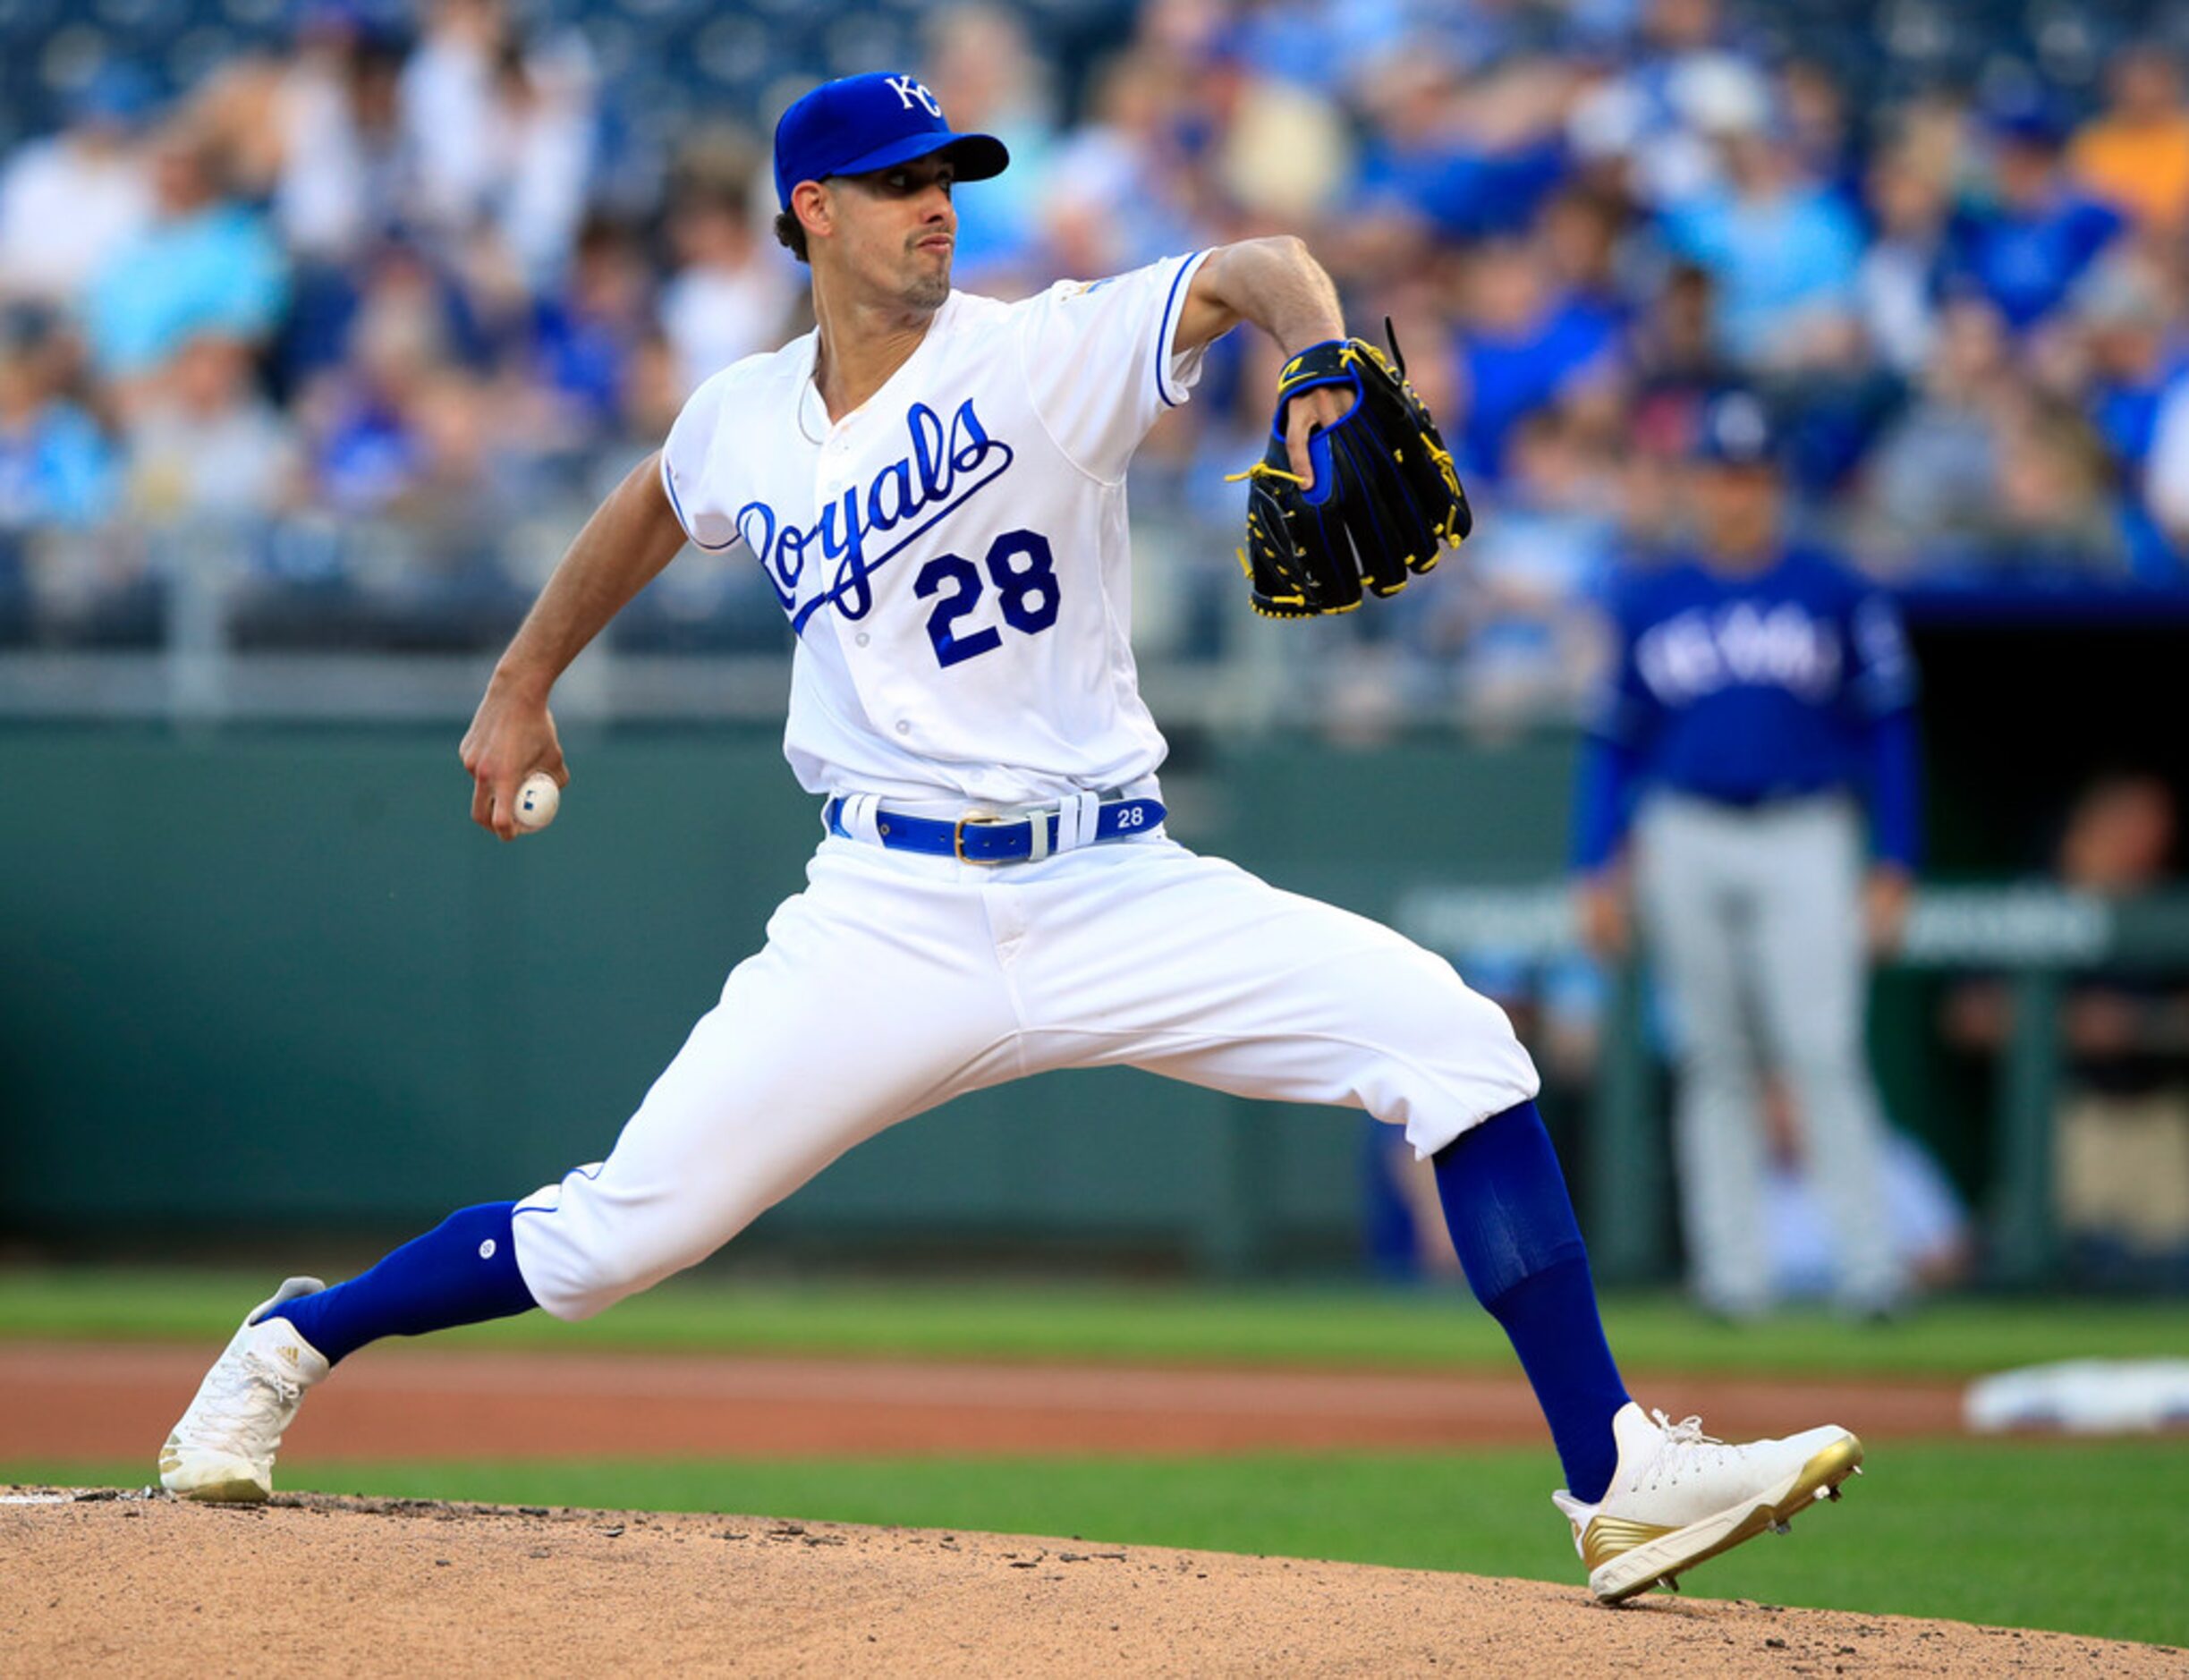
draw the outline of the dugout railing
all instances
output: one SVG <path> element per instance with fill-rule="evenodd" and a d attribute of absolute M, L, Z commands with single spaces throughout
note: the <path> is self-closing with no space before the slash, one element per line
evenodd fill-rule
<path fill-rule="evenodd" d="M 2007 1287 L 2033 1287 L 2058 1282 L 2061 1256 L 2054 1190 L 2054 1133 L 2062 1079 L 2061 1001 L 2070 979 L 2080 972 L 2189 972 L 2189 891 L 2175 890 L 2118 900 L 2035 885 L 1927 887 L 1917 893 L 1895 966 L 1919 971 L 1997 973 L 2010 984 L 2013 1027 L 2003 1049 L 1990 1131 L 1990 1192 L 1982 1215 L 1987 1280 Z M 1646 970 L 1641 962 L 1626 964 L 1611 987 L 1599 1064 L 1585 1128 L 1587 1207 L 1592 1260 L 1607 1282 L 1660 1279 L 1671 1269 L 1666 1201 L 1672 1190 L 1659 1119 L 1657 1056 L 1646 1022 Z M 1572 893 L 1562 882 L 1530 887 L 1430 887 L 1410 891 L 1396 906 L 1396 923 L 1418 941 L 1464 962 L 1469 952 L 1541 962 L 1570 956 L 1577 950 Z"/>

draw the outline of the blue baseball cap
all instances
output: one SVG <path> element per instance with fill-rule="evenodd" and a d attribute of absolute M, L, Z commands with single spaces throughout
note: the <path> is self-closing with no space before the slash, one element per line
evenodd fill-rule
<path fill-rule="evenodd" d="M 1710 398 L 1701 416 L 1692 454 L 1698 462 L 1733 467 L 1775 466 L 1779 462 L 1781 439 L 1768 406 L 1752 392 L 1733 389 Z"/>
<path fill-rule="evenodd" d="M 1993 137 L 2000 141 L 2056 150 L 2064 145 L 2071 130 L 2065 114 L 2040 89 L 2022 89 L 2005 94 L 1989 102 L 1983 111 L 1983 123 Z"/>
<path fill-rule="evenodd" d="M 798 99 L 781 115 L 775 132 L 774 165 L 780 208 L 789 209 L 792 191 L 799 182 L 879 171 L 938 152 L 949 150 L 959 180 L 983 180 L 1001 174 L 1010 160 L 1005 146 L 991 135 L 952 132 L 935 95 L 911 75 L 872 72 L 824 82 Z"/>

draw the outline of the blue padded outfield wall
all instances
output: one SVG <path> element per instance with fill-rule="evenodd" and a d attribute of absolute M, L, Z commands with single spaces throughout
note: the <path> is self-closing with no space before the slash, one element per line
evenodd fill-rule
<path fill-rule="evenodd" d="M 150 1233 L 222 1240 L 295 1228 L 377 1235 L 409 1229 L 458 1204 L 523 1193 L 605 1152 L 618 1127 L 800 874 L 819 829 L 769 730 L 624 729 L 567 742 L 577 778 L 552 832 L 505 846 L 471 827 L 454 728 L 235 728 L 206 732 L 16 724 L 0 734 L 0 1234 L 40 1243 Z M 755 1228 L 754 1244 L 1021 1243 L 1156 1253 L 1232 1270 L 1286 1256 L 1349 1254 L 1359 1219 L 1362 1123 L 1355 1114 L 1251 1105 L 1128 1072 L 1107 1070 L 976 1095 L 859 1149 Z M 1556 738 L 1483 750 L 1436 742 L 1360 751 L 1267 747 L 1182 752 L 1166 776 L 1179 838 L 1232 856 L 1279 882 L 1384 914 L 1412 881 L 1540 881 L 1562 858 L 1571 744 Z M 860 1047 L 817 1018 L 807 1046 L 818 1080 Z"/>

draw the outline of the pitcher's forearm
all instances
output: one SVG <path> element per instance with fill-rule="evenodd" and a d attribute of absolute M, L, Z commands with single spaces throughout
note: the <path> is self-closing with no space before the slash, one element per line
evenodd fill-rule
<path fill-rule="evenodd" d="M 660 481 L 658 451 L 640 462 L 598 507 L 571 544 L 496 666 L 493 679 L 496 685 L 544 696 L 582 649 L 675 556 L 686 539 Z"/>
<path fill-rule="evenodd" d="M 1331 278 L 1296 236 L 1281 235 L 1232 243 L 1212 252 L 1196 274 L 1176 336 L 1180 349 L 1206 343 L 1242 319 L 1268 331 L 1288 357 L 1307 345 L 1346 335 L 1339 300 Z"/>

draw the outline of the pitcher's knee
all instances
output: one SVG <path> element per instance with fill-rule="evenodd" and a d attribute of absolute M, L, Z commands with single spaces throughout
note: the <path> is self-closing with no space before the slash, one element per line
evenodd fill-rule
<path fill-rule="evenodd" d="M 654 1197 L 628 1195 L 600 1181 L 598 1168 L 581 1169 L 516 1206 L 512 1226 L 520 1272 L 540 1306 L 553 1316 L 572 1321 L 584 1319 L 704 1259 L 734 1235 L 745 1220 L 700 1222 L 676 1215 Z"/>
<path fill-rule="evenodd" d="M 708 1257 L 716 1244 L 669 1248 L 656 1243 L 617 1243 L 579 1236 L 559 1213 L 542 1213 L 533 1218 L 516 1218 L 513 1222 L 520 1272 L 543 1311 L 570 1322 L 586 1319 Z"/>
<path fill-rule="evenodd" d="M 1363 1039 L 1380 1046 L 1359 1073 L 1353 1090 L 1362 1107 L 1381 1121 L 1402 1126 L 1419 1155 L 1432 1157 L 1474 1125 L 1539 1094 L 1540 1077 L 1501 1006 L 1469 988 L 1443 959 L 1416 950 L 1412 964 L 1401 971 L 1411 982 L 1394 999 L 1387 993 L 1387 1012 Z"/>

